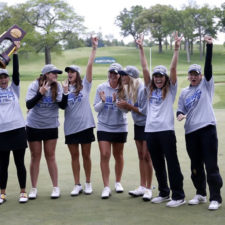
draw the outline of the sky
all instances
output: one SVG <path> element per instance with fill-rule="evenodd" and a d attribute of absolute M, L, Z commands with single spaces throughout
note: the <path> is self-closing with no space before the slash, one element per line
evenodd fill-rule
<path fill-rule="evenodd" d="M 150 0 L 64 0 L 73 7 L 75 12 L 80 16 L 84 17 L 84 24 L 87 28 L 87 31 L 97 33 L 100 31 L 103 35 L 103 36 L 108 35 L 112 35 L 119 40 L 123 39 L 126 44 L 133 39 L 131 37 L 127 38 L 123 38 L 120 34 L 120 29 L 115 24 L 115 20 L 116 18 L 124 8 L 130 9 L 132 5 L 133 6 L 137 5 L 141 5 L 146 8 L 148 8 L 156 4 L 172 5 L 175 9 L 180 9 L 189 2 L 197 2 L 194 0 Z M 220 6 L 225 0 L 198 0 L 197 3 L 198 6 L 202 6 L 207 3 L 210 6 Z M 25 0 L 0 0 L 0 2 L 6 2 L 10 5 L 17 3 L 25 2 Z M 216 39 L 214 43 L 223 43 L 225 40 L 225 34 L 220 34 L 217 41 Z"/>

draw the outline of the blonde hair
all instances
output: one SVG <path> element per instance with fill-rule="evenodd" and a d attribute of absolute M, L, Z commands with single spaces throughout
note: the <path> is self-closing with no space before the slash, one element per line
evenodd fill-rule
<path fill-rule="evenodd" d="M 133 104 L 136 103 L 138 95 L 138 89 L 140 85 L 142 82 L 140 78 L 136 78 L 136 79 L 129 76 L 129 82 L 128 84 L 124 86 L 126 95 L 127 96 L 129 100 L 131 100 Z"/>

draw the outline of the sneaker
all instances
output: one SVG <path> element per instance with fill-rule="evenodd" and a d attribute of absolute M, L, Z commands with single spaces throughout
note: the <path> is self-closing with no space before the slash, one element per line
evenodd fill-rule
<path fill-rule="evenodd" d="M 51 197 L 52 199 L 56 199 L 60 197 L 60 191 L 59 187 L 53 187 L 53 192 L 52 190 Z"/>
<path fill-rule="evenodd" d="M 141 196 L 143 196 L 145 194 L 146 188 L 142 186 L 140 186 L 134 190 L 130 191 L 129 190 L 129 195 L 136 197 Z"/>
<path fill-rule="evenodd" d="M 196 195 L 195 195 L 193 199 L 192 199 L 187 203 L 190 205 L 196 205 L 202 203 L 206 203 L 207 201 L 206 196 L 203 196 L 198 194 Z"/>
<path fill-rule="evenodd" d="M 154 198 L 150 201 L 153 203 L 157 203 L 155 204 L 161 203 L 166 201 L 170 201 L 172 199 L 168 196 L 166 196 L 164 197 L 159 196 Z"/>
<path fill-rule="evenodd" d="M 36 199 L 37 197 L 37 188 L 31 188 L 31 189 L 28 196 L 29 196 L 29 199 Z"/>
<path fill-rule="evenodd" d="M 78 184 L 79 185 L 75 185 L 71 193 L 71 196 L 78 196 L 81 192 L 82 194 L 83 188 L 82 190 L 82 185 Z"/>
<path fill-rule="evenodd" d="M 109 187 L 107 186 L 105 187 L 104 188 L 102 192 L 101 197 L 103 199 L 108 199 L 110 197 L 111 193 L 111 191 Z"/>
<path fill-rule="evenodd" d="M 5 202 L 7 197 L 6 194 L 1 194 L 0 197 L 0 204 L 3 204 Z"/>
<path fill-rule="evenodd" d="M 168 207 L 177 207 L 182 205 L 186 203 L 187 202 L 183 199 L 179 199 L 181 200 L 173 200 L 169 201 L 166 205 Z"/>
<path fill-rule="evenodd" d="M 145 192 L 143 196 L 143 200 L 146 201 L 150 201 L 152 197 L 152 190 L 147 188 L 146 188 Z"/>
<path fill-rule="evenodd" d="M 28 201 L 28 197 L 27 193 L 20 193 L 19 202 L 22 203 L 26 203 Z"/>
<path fill-rule="evenodd" d="M 92 188 L 92 184 L 90 183 L 85 183 L 84 193 L 88 195 L 89 195 L 93 192 Z"/>
<path fill-rule="evenodd" d="M 211 201 L 209 206 L 208 209 L 211 210 L 215 210 L 219 209 L 219 208 L 221 205 L 222 204 L 217 201 Z"/>
<path fill-rule="evenodd" d="M 116 182 L 115 185 L 115 189 L 117 193 L 122 193 L 124 190 L 121 184 L 122 183 Z"/>

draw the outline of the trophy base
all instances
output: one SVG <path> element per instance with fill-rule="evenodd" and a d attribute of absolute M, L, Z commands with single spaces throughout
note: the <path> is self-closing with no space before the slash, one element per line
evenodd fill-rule
<path fill-rule="evenodd" d="M 7 61 L 3 56 L 0 55 L 0 68 L 1 68 L 5 69 L 8 64 L 10 60 L 10 59 L 9 57 Z"/>

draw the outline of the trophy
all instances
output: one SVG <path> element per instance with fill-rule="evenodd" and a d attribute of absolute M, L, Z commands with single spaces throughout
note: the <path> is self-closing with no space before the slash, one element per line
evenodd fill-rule
<path fill-rule="evenodd" d="M 22 40 L 26 33 L 25 31 L 16 25 L 13 25 L 13 26 L 3 33 L 0 37 L 0 66 L 1 68 L 5 68 L 8 64 L 10 60 L 9 56 L 13 53 L 16 49 L 14 42 L 14 41 L 18 41 Z"/>

